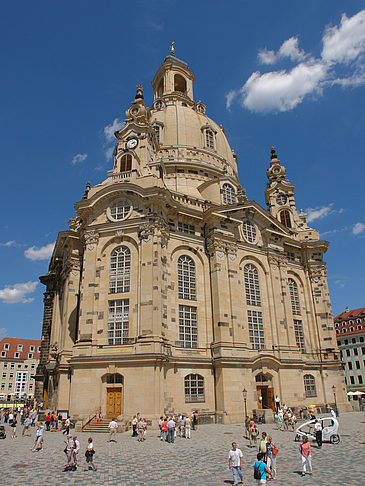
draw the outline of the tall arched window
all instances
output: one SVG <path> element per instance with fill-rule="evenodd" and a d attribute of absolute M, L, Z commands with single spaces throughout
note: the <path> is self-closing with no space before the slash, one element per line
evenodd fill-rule
<path fill-rule="evenodd" d="M 308 397 L 316 397 L 317 395 L 316 390 L 315 379 L 313 375 L 307 374 L 309 375 L 304 375 L 303 379 L 304 381 L 305 396 Z"/>
<path fill-rule="evenodd" d="M 181 299 L 196 300 L 196 275 L 195 264 L 192 258 L 186 255 L 181 255 L 178 260 L 178 297 Z"/>
<path fill-rule="evenodd" d="M 291 223 L 290 212 L 287 210 L 282 210 L 280 213 L 280 222 L 284 225 L 289 228 L 291 228 Z"/>
<path fill-rule="evenodd" d="M 130 276 L 131 256 L 129 248 L 125 246 L 122 246 L 117 248 L 113 251 L 111 255 L 110 274 L 110 293 L 115 293 L 130 292 Z"/>
<path fill-rule="evenodd" d="M 208 129 L 206 130 L 205 131 L 205 135 L 206 147 L 214 149 L 214 135 L 212 130 Z"/>
<path fill-rule="evenodd" d="M 294 279 L 289 278 L 288 283 L 290 295 L 292 310 L 292 314 L 295 315 L 301 315 L 300 304 L 298 289 L 297 283 L 293 280 Z"/>
<path fill-rule="evenodd" d="M 125 154 L 121 159 L 120 171 L 123 172 L 127 172 L 132 170 L 132 156 L 129 154 Z"/>
<path fill-rule="evenodd" d="M 190 402 L 205 402 L 204 377 L 198 374 L 190 374 L 185 377 L 184 381 L 185 395 L 185 402 L 189 403 Z"/>
<path fill-rule="evenodd" d="M 186 81 L 184 77 L 179 74 L 175 74 L 174 79 L 174 91 L 183 92 L 181 93 L 186 93 L 187 88 L 186 85 Z"/>
<path fill-rule="evenodd" d="M 246 264 L 244 268 L 244 281 L 245 285 L 246 301 L 247 305 L 261 306 L 261 300 L 259 282 L 258 271 L 254 265 L 250 264 Z"/>
<path fill-rule="evenodd" d="M 224 183 L 222 187 L 223 204 L 232 204 L 236 202 L 236 194 L 235 190 L 233 186 L 227 183 Z"/>

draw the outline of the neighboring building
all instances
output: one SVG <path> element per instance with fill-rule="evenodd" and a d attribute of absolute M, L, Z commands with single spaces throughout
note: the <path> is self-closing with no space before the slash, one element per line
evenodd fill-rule
<path fill-rule="evenodd" d="M 348 392 L 360 391 L 365 393 L 365 308 L 350 310 L 346 307 L 346 311 L 341 313 L 334 318 L 334 324 L 336 332 L 337 342 L 340 351 L 345 373 L 345 379 Z"/>
<path fill-rule="evenodd" d="M 36 375 L 37 398 L 50 408 L 67 411 L 77 420 L 99 410 L 105 415 L 130 417 L 139 410 L 151 420 L 169 412 L 211 411 L 220 421 L 235 422 L 243 419 L 242 389 L 247 388 L 247 409 L 274 407 L 274 397 L 277 393 L 282 401 L 293 406 L 326 404 L 333 399 L 332 386 L 336 385 L 339 407 L 348 407 L 343 372 L 335 337 L 323 255 L 329 244 L 307 225 L 305 215 L 297 212 L 293 186 L 286 177 L 286 171 L 272 147 L 265 194 L 268 210 L 248 198 L 238 180 L 237 157 L 228 143 L 224 130 L 206 115 L 206 105 L 193 99 L 194 74 L 183 61 L 170 54 L 161 65 L 153 81 L 154 101 L 150 109 L 144 105 L 142 86 L 126 113 L 125 125 L 117 132 L 113 166 L 104 181 L 93 187 L 88 184 L 82 200 L 76 203 L 76 216 L 69 221 L 69 230 L 59 233 L 47 274 L 40 279 L 46 285 L 40 366 Z"/>
<path fill-rule="evenodd" d="M 31 340 L 5 337 L 0 340 L 0 400 L 12 401 L 15 399 L 30 399 L 34 397 L 35 387 L 35 374 L 39 361 L 41 340 Z"/>

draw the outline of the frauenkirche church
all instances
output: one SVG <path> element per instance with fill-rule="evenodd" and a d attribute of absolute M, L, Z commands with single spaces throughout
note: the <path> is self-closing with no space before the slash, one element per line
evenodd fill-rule
<path fill-rule="evenodd" d="M 103 182 L 93 187 L 88 185 L 82 200 L 75 205 L 77 215 L 69 221 L 69 229 L 59 233 L 47 275 L 40 279 L 46 285 L 40 366 L 36 376 L 36 396 L 47 408 L 67 411 L 77 420 L 101 411 L 104 416 L 129 418 L 138 411 L 151 420 L 166 412 L 189 413 L 193 410 L 209 412 L 220 422 L 236 422 L 244 418 L 242 389 L 247 389 L 247 410 L 273 408 L 276 394 L 289 406 L 333 403 L 332 385 L 336 385 L 339 407 L 346 405 L 344 377 L 335 337 L 323 254 L 328 249 L 328 242 L 319 240 L 318 232 L 307 225 L 305 215 L 296 210 L 293 186 L 273 147 L 267 172 L 266 209 L 248 198 L 238 179 L 238 159 L 228 142 L 223 128 L 208 117 L 204 103 L 193 101 L 194 72 L 171 50 L 153 78 L 154 100 L 151 109 L 145 106 L 141 85 L 126 114 L 125 125 L 115 134 L 114 165 Z"/>

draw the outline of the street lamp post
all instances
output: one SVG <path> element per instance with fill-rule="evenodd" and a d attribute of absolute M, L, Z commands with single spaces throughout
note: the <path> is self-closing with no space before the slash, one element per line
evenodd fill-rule
<path fill-rule="evenodd" d="M 334 397 L 335 404 L 336 416 L 339 417 L 339 411 L 337 406 L 336 393 L 336 386 L 334 385 L 333 384 L 332 389 Z"/>
<path fill-rule="evenodd" d="M 244 405 L 245 409 L 245 413 L 244 422 L 245 422 L 247 415 L 247 403 L 246 405 L 247 397 L 247 390 L 244 388 L 242 392 L 243 393 Z"/>

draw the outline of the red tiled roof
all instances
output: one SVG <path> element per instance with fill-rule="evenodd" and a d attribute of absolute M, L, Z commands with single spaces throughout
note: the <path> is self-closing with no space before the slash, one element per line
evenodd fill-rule
<path fill-rule="evenodd" d="M 39 359 L 40 355 L 38 348 L 41 344 L 41 340 L 35 340 L 16 338 L 5 337 L 0 340 L 0 351 L 6 351 L 6 358 L 11 359 L 28 359 L 28 354 L 31 353 L 33 354 L 33 359 Z M 18 345 L 23 345 L 22 351 L 19 351 L 18 350 Z M 19 358 L 15 358 L 15 352 L 19 352 Z M 5 344 L 9 344 L 9 349 L 5 349 Z M 30 346 L 34 346 L 34 351 L 30 351 Z"/>
<path fill-rule="evenodd" d="M 358 317 L 365 317 L 365 307 L 357 309 L 356 309 L 343 312 L 337 315 L 334 319 L 335 322 L 339 320 L 345 320 Z"/>

